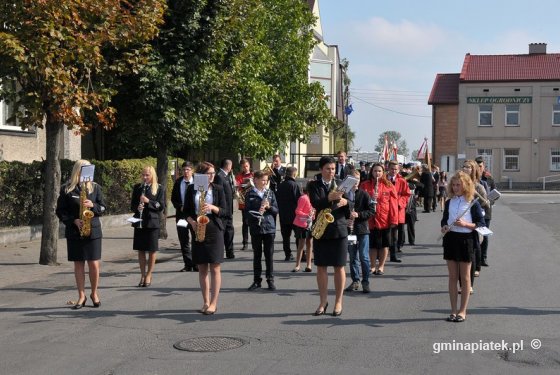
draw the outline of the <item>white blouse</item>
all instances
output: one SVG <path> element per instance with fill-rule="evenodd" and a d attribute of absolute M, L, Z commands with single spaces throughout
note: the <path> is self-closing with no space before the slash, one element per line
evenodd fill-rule
<path fill-rule="evenodd" d="M 454 225 L 452 224 L 459 219 L 462 219 L 472 224 L 472 217 L 470 209 L 467 209 L 470 203 L 470 202 L 466 200 L 464 196 L 457 196 L 450 199 L 449 206 L 449 214 L 448 218 L 447 225 L 450 226 L 450 231 L 461 233 L 470 233 L 473 231 L 471 229 Z"/>

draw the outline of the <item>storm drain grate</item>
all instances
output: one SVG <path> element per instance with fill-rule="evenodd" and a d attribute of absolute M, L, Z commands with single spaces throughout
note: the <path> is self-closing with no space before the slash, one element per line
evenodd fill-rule
<path fill-rule="evenodd" d="M 174 344 L 174 348 L 185 351 L 194 352 L 214 352 L 230 350 L 238 348 L 246 344 L 245 340 L 239 338 L 227 337 L 212 336 L 210 337 L 198 337 L 180 341 Z"/>

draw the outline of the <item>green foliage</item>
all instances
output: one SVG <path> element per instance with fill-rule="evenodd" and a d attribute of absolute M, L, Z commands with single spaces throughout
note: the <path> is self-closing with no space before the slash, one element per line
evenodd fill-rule
<path fill-rule="evenodd" d="M 165 5 L 165 0 L 147 0 L 136 2 L 120 2 L 113 0 L 10 0 L 0 5 L 0 82 L 3 90 L 0 94 L 16 103 L 17 116 L 22 127 L 43 126 L 43 117 L 45 113 L 53 117 L 46 124 L 62 124 L 83 133 L 96 124 L 107 127 L 113 126 L 114 109 L 108 105 L 114 90 L 115 79 L 120 74 L 133 72 L 142 62 L 147 49 L 144 42 L 156 35 Z M 92 112 L 88 122 L 84 121 L 86 112 Z M 6 83 L 16 81 L 17 87 Z"/>
<path fill-rule="evenodd" d="M 318 83 L 308 84 L 309 57 L 313 44 L 312 25 L 314 20 L 305 3 L 300 0 L 209 0 L 169 1 L 164 26 L 154 42 L 149 64 L 142 69 L 139 77 L 128 79 L 119 91 L 115 104 L 119 110 L 118 127 L 111 132 L 116 148 L 125 143 L 129 151 L 147 153 L 162 145 L 173 151 L 181 147 L 214 149 L 218 145 L 223 150 L 264 158 L 281 148 L 290 140 L 307 139 L 319 125 L 330 126 L 333 119 L 327 108 L 322 87 Z M 132 142 L 124 140 L 131 135 Z"/>
<path fill-rule="evenodd" d="M 0 161 L 0 194 L 3 198 L 0 207 L 0 227 L 33 225 L 42 223 L 42 213 L 43 191 L 45 187 L 45 178 L 44 171 L 46 162 L 37 161 L 29 164 L 15 161 L 14 162 Z M 155 158 L 138 159 L 111 161 L 91 160 L 95 167 L 95 174 L 94 181 L 101 186 L 107 207 L 106 215 L 124 214 L 130 212 L 130 200 L 133 186 L 140 181 L 141 172 L 143 167 L 148 165 L 155 166 L 156 162 Z M 61 183 L 65 183 L 69 178 L 75 161 L 63 159 L 61 163 Z M 167 182 L 161 185 L 166 186 L 167 197 L 170 198 L 173 181 L 171 175 Z"/>

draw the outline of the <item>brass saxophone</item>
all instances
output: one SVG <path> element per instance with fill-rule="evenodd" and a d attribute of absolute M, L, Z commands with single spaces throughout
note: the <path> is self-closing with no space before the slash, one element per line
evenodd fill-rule
<path fill-rule="evenodd" d="M 197 214 L 197 223 L 196 234 L 195 232 L 197 242 L 203 242 L 205 239 L 206 226 L 209 222 L 209 218 L 206 216 L 206 212 L 204 212 L 203 207 L 205 205 L 205 201 L 207 193 L 201 186 L 198 191 L 200 192 L 199 201 L 199 206 Z"/>
<path fill-rule="evenodd" d="M 332 212 L 332 208 L 325 208 L 318 213 L 317 218 L 315 222 L 311 228 L 311 232 L 312 236 L 316 239 L 320 239 L 324 234 L 325 229 L 330 223 L 334 222 L 334 217 L 331 212 Z M 331 188 L 329 193 L 336 191 L 337 186 L 333 178 Z"/>
<path fill-rule="evenodd" d="M 91 234 L 91 221 L 94 216 L 94 214 L 89 208 L 84 206 L 84 202 L 88 199 L 87 196 L 87 185 L 88 181 L 83 180 L 80 185 L 80 208 L 79 215 L 82 222 L 82 226 L 80 229 L 80 235 L 83 239 L 83 237 L 89 237 Z"/>

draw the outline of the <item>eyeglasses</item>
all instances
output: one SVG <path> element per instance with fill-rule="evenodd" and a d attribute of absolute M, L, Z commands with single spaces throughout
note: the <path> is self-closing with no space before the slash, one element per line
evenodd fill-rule
<path fill-rule="evenodd" d="M 472 167 L 470 166 L 464 166 L 461 168 L 466 169 L 472 169 Z"/>

